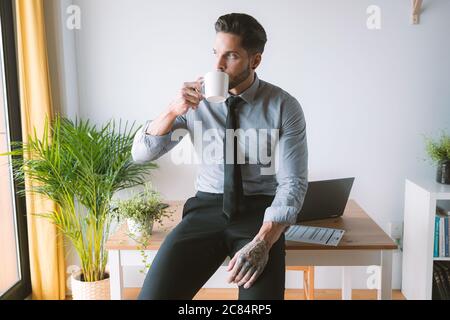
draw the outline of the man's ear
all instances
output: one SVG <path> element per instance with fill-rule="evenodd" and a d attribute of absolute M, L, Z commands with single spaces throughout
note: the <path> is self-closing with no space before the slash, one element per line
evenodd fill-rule
<path fill-rule="evenodd" d="M 262 58 L 262 54 L 260 53 L 256 53 L 253 58 L 252 67 L 253 71 L 254 70 L 258 67 L 261 62 Z"/>

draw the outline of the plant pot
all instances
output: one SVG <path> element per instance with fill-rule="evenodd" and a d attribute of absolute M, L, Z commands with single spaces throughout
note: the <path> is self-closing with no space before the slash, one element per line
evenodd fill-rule
<path fill-rule="evenodd" d="M 136 222 L 132 219 L 127 219 L 127 223 L 129 232 L 134 236 L 138 238 L 142 237 L 143 233 L 143 231 L 147 232 L 147 236 L 152 234 L 153 226 L 153 221 L 149 221 L 146 226 L 142 227 L 141 224 Z"/>
<path fill-rule="evenodd" d="M 446 160 L 439 162 L 437 170 L 437 182 L 441 183 L 442 184 L 450 184 L 450 160 Z"/>
<path fill-rule="evenodd" d="M 89 282 L 81 281 L 82 277 L 81 271 L 73 273 L 71 277 L 71 284 L 72 294 L 73 300 L 110 300 L 110 282 L 109 273 L 107 273 L 107 278 L 103 280 L 93 282 Z"/>

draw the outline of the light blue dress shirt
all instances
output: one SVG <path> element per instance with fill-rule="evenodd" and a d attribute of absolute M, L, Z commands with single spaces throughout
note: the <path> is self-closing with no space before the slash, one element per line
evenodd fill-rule
<path fill-rule="evenodd" d="M 278 87 L 262 80 L 255 74 L 254 83 L 240 95 L 243 100 L 238 110 L 238 127 L 245 133 L 238 136 L 238 147 L 246 164 L 238 161 L 241 165 L 244 195 L 262 194 L 275 196 L 271 206 L 266 209 L 263 222 L 271 221 L 291 225 L 296 223 L 298 213 L 302 207 L 308 184 L 308 156 L 306 130 L 306 124 L 303 111 L 298 101 L 285 91 Z M 132 149 L 132 156 L 135 162 L 144 162 L 156 160 L 177 145 L 188 132 L 199 164 L 199 169 L 196 181 L 196 190 L 213 193 L 223 193 L 224 174 L 223 155 L 223 143 L 227 110 L 226 103 L 211 103 L 202 99 L 197 110 L 190 109 L 185 115 L 177 117 L 172 129 L 167 135 L 155 136 L 146 133 L 150 120 L 136 134 Z"/>

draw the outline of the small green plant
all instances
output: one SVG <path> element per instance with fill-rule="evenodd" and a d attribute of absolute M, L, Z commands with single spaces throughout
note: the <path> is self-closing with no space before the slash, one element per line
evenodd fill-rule
<path fill-rule="evenodd" d="M 433 162 L 438 163 L 445 161 L 450 161 L 450 135 L 443 132 L 441 136 L 438 140 L 434 140 L 428 137 L 425 137 L 426 150 L 428 155 Z"/>
<path fill-rule="evenodd" d="M 117 200 L 114 202 L 113 215 L 120 223 L 131 219 L 136 225 L 136 233 L 130 230 L 128 231 L 127 235 L 138 243 L 144 267 L 145 268 L 139 272 L 143 273 L 150 268 L 150 264 L 147 263 L 148 257 L 145 250 L 150 243 L 153 225 L 158 222 L 162 227 L 164 218 L 169 218 L 173 212 L 168 209 L 168 205 L 162 202 L 160 194 L 152 188 L 150 184 L 148 183 L 144 185 L 144 190 L 129 199 L 123 200 Z"/>

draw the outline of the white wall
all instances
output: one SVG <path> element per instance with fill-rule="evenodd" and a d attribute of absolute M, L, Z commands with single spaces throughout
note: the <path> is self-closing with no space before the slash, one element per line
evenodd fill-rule
<path fill-rule="evenodd" d="M 72 4 L 73 0 L 48 0 L 44 2 L 44 7 L 48 54 L 53 103 L 55 110 L 71 118 L 77 117 L 79 109 L 78 82 L 76 63 L 75 33 L 66 27 L 66 10 Z"/>
<path fill-rule="evenodd" d="M 450 1 L 426 1 L 420 25 L 410 25 L 411 1 L 373 0 L 312 0 L 294 1 L 282 0 L 212 1 L 74 0 L 81 7 L 82 29 L 75 31 L 75 43 L 80 115 L 99 123 L 114 118 L 142 122 L 155 117 L 168 105 L 182 82 L 192 80 L 211 69 L 213 59 L 214 23 L 218 16 L 231 12 L 246 12 L 257 18 L 267 30 L 268 40 L 261 67 L 257 70 L 260 77 L 283 88 L 299 99 L 306 117 L 309 151 L 310 180 L 349 176 L 356 176 L 356 181 L 351 195 L 386 232 L 389 221 L 402 221 L 404 178 L 409 175 L 424 174 L 434 177 L 434 168 L 426 161 L 421 133 L 436 135 L 442 129 L 450 127 L 450 46 L 448 34 L 450 27 Z M 194 194 L 195 167 L 189 166 L 173 166 L 168 155 L 158 161 L 161 168 L 153 174 L 152 182 L 169 199 L 183 199 Z M 339 288 L 339 268 L 317 268 L 316 284 L 318 288 Z M 381 30 L 367 30 L 367 7 L 373 4 L 381 7 Z M 394 288 L 400 288 L 401 255 L 394 254 Z M 365 288 L 366 277 L 365 268 L 355 268 L 355 287 Z M 295 286 L 299 281 L 298 275 L 288 274 L 287 287 Z M 222 283 L 223 273 L 219 272 L 214 283 Z"/>

